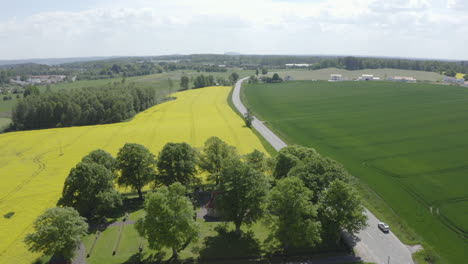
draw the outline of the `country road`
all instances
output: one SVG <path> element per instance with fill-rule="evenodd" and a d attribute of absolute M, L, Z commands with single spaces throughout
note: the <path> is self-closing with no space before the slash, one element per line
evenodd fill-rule
<path fill-rule="evenodd" d="M 364 261 L 379 264 L 414 264 L 413 260 L 412 260 L 410 248 L 404 244 L 391 232 L 386 234 L 380 231 L 377 226 L 378 222 L 380 222 L 372 213 L 366 210 L 366 214 L 368 217 L 368 226 L 363 230 L 357 234 L 355 238 L 351 238 L 350 235 L 346 236 L 349 243 L 353 246 L 357 256 L 358 256 Z M 252 125 L 277 151 L 288 145 L 283 140 L 276 135 L 258 119 L 254 118 Z M 243 115 L 248 111 L 241 101 L 240 94 L 241 86 L 242 82 L 248 79 L 248 77 L 238 80 L 235 86 L 232 95 L 232 99 L 233 103 L 239 112 Z"/>

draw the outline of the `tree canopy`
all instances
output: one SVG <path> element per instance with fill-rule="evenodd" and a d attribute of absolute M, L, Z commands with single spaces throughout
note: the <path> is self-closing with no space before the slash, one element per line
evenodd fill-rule
<path fill-rule="evenodd" d="M 276 186 L 270 192 L 269 197 L 268 210 L 270 219 L 269 220 L 272 230 L 271 238 L 279 243 L 280 247 L 287 251 L 290 247 L 303 247 L 312 246 L 321 241 L 320 233 L 321 231 L 321 226 L 317 216 L 317 207 L 309 201 L 313 192 L 307 188 L 299 178 L 295 177 L 288 177 L 278 181 Z"/>
<path fill-rule="evenodd" d="M 167 143 L 163 148 L 159 154 L 157 164 L 158 173 L 157 176 L 157 183 L 168 186 L 175 182 L 179 182 L 184 185 L 196 183 L 200 180 L 194 176 L 196 175 L 197 169 L 196 167 L 199 159 L 198 154 L 188 143 Z"/>
<path fill-rule="evenodd" d="M 320 198 L 319 209 L 319 214 L 325 233 L 335 237 L 338 242 L 341 230 L 345 230 L 352 234 L 357 232 L 366 227 L 367 217 L 364 213 L 364 209 L 359 196 L 352 186 L 338 179 L 330 183 L 327 189 L 324 190 Z"/>
<path fill-rule="evenodd" d="M 311 200 L 315 203 L 317 202 L 321 192 L 328 188 L 331 182 L 337 179 L 346 182 L 350 182 L 350 177 L 348 173 L 343 166 L 339 163 L 329 158 L 318 155 L 314 155 L 305 159 L 294 167 L 289 171 L 288 176 L 298 177 L 304 182 L 305 186 L 312 190 L 314 194 Z"/>
<path fill-rule="evenodd" d="M 313 149 L 297 145 L 290 145 L 285 147 L 279 151 L 276 157 L 275 169 L 273 174 L 276 179 L 280 179 L 286 177 L 291 169 L 299 163 L 309 157 L 312 157 L 319 154 Z"/>
<path fill-rule="evenodd" d="M 88 226 L 84 218 L 79 215 L 77 211 L 72 208 L 66 207 L 62 208 L 51 208 L 46 210 L 45 213 L 38 217 L 33 224 L 34 232 L 25 236 L 25 242 L 31 252 L 41 252 L 46 255 L 54 255 L 62 257 L 66 260 L 70 260 L 73 258 L 75 251 L 81 240 L 82 236 L 86 235 Z"/>
<path fill-rule="evenodd" d="M 118 168 L 120 169 L 121 174 L 117 181 L 120 186 L 130 187 L 138 192 L 140 199 L 143 199 L 142 188 L 153 180 L 155 175 L 155 166 L 156 162 L 152 153 L 147 148 L 142 145 L 133 143 L 126 143 L 119 151 L 117 155 Z"/>
<path fill-rule="evenodd" d="M 203 151 L 200 156 L 199 167 L 203 170 L 209 173 L 208 179 L 218 185 L 219 181 L 219 176 L 224 164 L 230 159 L 234 158 L 238 155 L 236 151 L 235 147 L 229 145 L 217 137 L 211 137 L 205 142 Z"/>
<path fill-rule="evenodd" d="M 57 204 L 61 206 L 66 206 L 75 208 L 81 215 L 89 219 L 98 218 L 106 215 L 109 211 L 122 205 L 122 199 L 119 193 L 114 188 L 114 176 L 112 172 L 102 165 L 96 163 L 84 162 L 80 162 L 76 167 L 71 170 L 66 180 L 63 188 L 62 195 Z"/>
<path fill-rule="evenodd" d="M 173 258 L 177 258 L 179 251 L 183 249 L 191 242 L 198 238 L 199 228 L 194 218 L 195 212 L 192 204 L 185 194 L 186 189 L 179 183 L 174 183 L 168 187 L 164 186 L 157 188 L 155 192 L 147 193 L 145 200 L 145 209 L 146 215 L 136 223 L 136 227 L 139 233 L 148 240 L 149 248 L 156 250 L 160 250 L 165 247 L 172 249 L 173 253 Z"/>
<path fill-rule="evenodd" d="M 219 194 L 215 199 L 216 208 L 219 209 L 224 220 L 233 222 L 236 228 L 236 232 L 240 233 L 240 228 L 243 223 L 251 224 L 260 218 L 263 214 L 265 207 L 269 184 L 266 178 L 261 172 L 250 167 L 247 163 L 243 162 L 239 159 L 232 159 L 224 165 L 220 177 L 220 181 Z"/>
<path fill-rule="evenodd" d="M 105 151 L 101 149 L 98 149 L 91 152 L 82 159 L 82 162 L 86 162 L 91 163 L 93 162 L 102 165 L 112 172 L 114 172 L 117 168 L 117 161 L 112 155 Z"/>
<path fill-rule="evenodd" d="M 12 110 L 13 129 L 20 130 L 88 125 L 111 123 L 119 122 L 134 116 L 135 114 L 148 108 L 154 105 L 158 102 L 158 98 L 155 87 L 139 87 L 132 83 L 128 84 L 118 82 L 98 89 L 94 88 L 82 88 L 37 94 L 33 92 L 22 100 L 18 101 Z"/>

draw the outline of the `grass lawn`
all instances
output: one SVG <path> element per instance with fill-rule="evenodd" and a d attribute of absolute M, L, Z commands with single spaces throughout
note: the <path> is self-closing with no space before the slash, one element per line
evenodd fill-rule
<path fill-rule="evenodd" d="M 262 119 L 288 142 L 316 148 L 319 152 L 344 164 L 347 169 L 364 183 L 360 187 L 371 210 L 376 211 L 378 216 L 396 226 L 391 228 L 407 243 L 427 242 L 449 263 L 462 263 L 467 259 L 468 245 L 468 214 L 467 178 L 468 168 L 468 88 L 417 83 L 413 84 L 386 82 L 322 82 L 294 81 L 277 84 L 267 84 L 247 85 L 244 90 L 247 105 Z"/>
<path fill-rule="evenodd" d="M 207 222 L 197 218 L 197 222 L 200 228 L 200 235 L 198 240 L 192 243 L 185 249 L 180 252 L 180 260 L 196 260 L 199 258 L 203 261 L 210 261 L 214 263 L 221 261 L 224 263 L 249 263 L 248 258 L 259 258 L 266 252 L 263 243 L 267 238 L 269 234 L 269 229 L 261 220 L 251 226 L 242 226 L 243 234 L 240 238 L 232 232 L 235 226 L 231 223 L 217 222 Z M 141 260 L 144 262 L 168 260 L 173 252 L 165 248 L 161 253 L 148 248 L 148 242 L 140 237 L 132 223 L 123 227 L 120 244 L 115 255 L 112 254 L 119 236 L 120 226 L 109 227 L 103 231 L 97 240 L 93 250 L 88 259 L 86 263 L 93 264 L 103 263 L 108 264 L 133 263 Z M 328 246 L 318 250 L 306 249 L 306 251 L 300 251 L 300 254 L 315 256 L 319 258 L 346 254 L 346 249 L 334 246 L 332 247 Z M 83 239 L 86 248 L 86 252 L 89 253 L 95 239 L 95 234 L 90 234 Z M 139 210 L 129 214 L 129 219 L 137 219 L 143 216 L 143 210 Z M 227 233 L 218 233 L 215 228 L 221 226 L 226 227 Z M 143 252 L 139 254 L 139 247 L 142 242 L 143 248 Z"/>

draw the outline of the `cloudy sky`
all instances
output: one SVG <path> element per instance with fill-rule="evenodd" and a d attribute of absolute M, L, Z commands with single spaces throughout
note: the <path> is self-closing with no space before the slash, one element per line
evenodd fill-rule
<path fill-rule="evenodd" d="M 69 57 L 127 55 L 149 55 L 238 52 L 245 54 L 319 54 L 385 56 L 450 59 L 468 59 L 468 3 L 464 0 L 234 0 L 82 0 L 76 1 L 54 0 L 0 0 L 0 59 L 50 58 Z"/>

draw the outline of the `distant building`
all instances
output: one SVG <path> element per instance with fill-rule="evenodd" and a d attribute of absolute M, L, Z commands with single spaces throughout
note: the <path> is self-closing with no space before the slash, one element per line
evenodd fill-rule
<path fill-rule="evenodd" d="M 358 76 L 358 80 L 363 80 L 367 81 L 372 80 L 380 80 L 380 78 L 378 77 L 374 77 L 374 75 L 370 74 L 362 74 L 359 78 Z"/>
<path fill-rule="evenodd" d="M 340 74 L 331 74 L 330 77 L 329 81 L 333 82 L 338 81 L 342 81 L 343 79 L 342 75 Z"/>
<path fill-rule="evenodd" d="M 286 68 L 306 68 L 310 66 L 310 64 L 285 64 Z"/>
<path fill-rule="evenodd" d="M 415 83 L 417 80 L 413 77 L 408 77 L 396 76 L 392 76 L 394 77 L 390 77 L 386 80 L 393 81 L 402 82 L 406 82 Z"/>
<path fill-rule="evenodd" d="M 464 85 L 465 81 L 463 78 L 457 79 L 459 78 L 453 77 L 446 77 L 448 76 L 444 77 L 444 82 L 445 82 L 453 84 Z"/>

